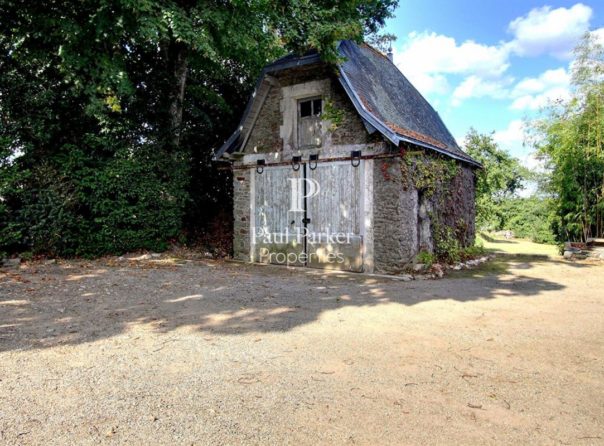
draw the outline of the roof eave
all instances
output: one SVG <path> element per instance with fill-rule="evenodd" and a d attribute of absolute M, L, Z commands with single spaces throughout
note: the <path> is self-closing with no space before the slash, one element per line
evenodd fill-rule
<path fill-rule="evenodd" d="M 482 168 L 481 164 L 469 158 L 464 157 L 456 154 L 447 150 L 439 148 L 436 146 L 417 140 L 399 135 L 400 140 L 406 142 L 414 144 L 429 149 L 446 156 L 457 160 L 474 166 L 478 168 Z"/>

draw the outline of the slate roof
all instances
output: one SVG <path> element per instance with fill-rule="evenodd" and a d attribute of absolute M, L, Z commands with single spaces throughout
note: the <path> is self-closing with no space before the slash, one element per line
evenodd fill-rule
<path fill-rule="evenodd" d="M 396 146 L 402 141 L 414 144 L 479 167 L 481 165 L 463 152 L 435 110 L 390 60 L 384 55 L 366 44 L 359 45 L 351 41 L 341 41 L 338 48 L 340 55 L 346 59 L 339 67 L 339 79 L 360 116 Z M 310 53 L 300 57 L 288 55 L 267 66 L 260 77 L 255 93 L 247 107 L 238 130 L 225 143 L 216 154 L 216 159 L 226 152 L 230 153 L 239 149 L 243 141 L 242 134 L 250 111 L 254 108 L 252 104 L 257 98 L 256 92 L 261 88 L 264 77 L 270 73 L 294 67 L 321 62 L 317 53 Z"/>

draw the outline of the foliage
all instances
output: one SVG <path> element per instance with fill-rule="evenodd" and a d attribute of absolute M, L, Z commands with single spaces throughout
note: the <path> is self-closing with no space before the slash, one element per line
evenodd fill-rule
<path fill-rule="evenodd" d="M 429 198 L 433 196 L 437 190 L 448 187 L 449 183 L 458 174 L 458 167 L 455 160 L 431 156 L 426 156 L 424 152 L 416 153 L 408 152 L 400 164 L 402 176 L 403 179 L 410 180 L 415 188 Z"/>
<path fill-rule="evenodd" d="M 516 237 L 525 238 L 537 243 L 547 243 L 551 244 L 555 243 L 555 239 L 552 229 L 555 219 L 552 210 L 552 201 L 550 198 L 533 196 L 534 197 L 522 198 L 518 197 L 512 198 L 502 203 L 500 215 L 500 219 L 497 229 L 511 230 Z"/>
<path fill-rule="evenodd" d="M 465 248 L 461 250 L 460 255 L 460 261 L 464 261 L 477 258 L 486 255 L 486 250 L 479 241 L 474 246 L 470 246 Z"/>
<path fill-rule="evenodd" d="M 184 231 L 193 235 L 216 225 L 216 219 L 230 209 L 230 172 L 216 168 L 211 161 L 212 149 L 218 147 L 235 127 L 263 65 L 288 51 L 303 52 L 317 49 L 328 62 L 336 61 L 336 40 L 347 38 L 358 40 L 379 30 L 396 5 L 396 0 L 286 1 L 207 2 L 172 0 L 158 2 L 150 0 L 82 0 L 76 4 L 63 0 L 44 1 L 4 0 L 0 7 L 0 251 L 28 250 L 57 255 L 98 255 L 142 248 L 160 249 Z"/>
<path fill-rule="evenodd" d="M 385 54 L 389 52 L 392 48 L 392 43 L 397 40 L 397 36 L 391 33 L 386 33 L 382 34 L 371 34 L 367 40 L 369 44 L 380 51 Z"/>
<path fill-rule="evenodd" d="M 585 240 L 590 237 L 604 237 L 604 151 L 603 147 L 604 131 L 604 46 L 598 43 L 595 36 L 588 33 L 575 51 L 576 58 L 573 64 L 572 82 L 574 91 L 571 101 L 554 103 L 545 109 L 542 117 L 532 123 L 532 142 L 545 162 L 550 173 L 550 180 L 545 186 L 545 192 L 551 195 L 555 212 L 555 219 L 553 223 L 558 241 L 571 240 Z"/>
<path fill-rule="evenodd" d="M 333 132 L 339 127 L 343 121 L 345 114 L 344 110 L 337 108 L 334 104 L 332 100 L 328 99 L 324 101 L 323 110 L 321 116 L 324 121 L 329 121 L 330 125 L 329 130 Z"/>
<path fill-rule="evenodd" d="M 438 156 L 421 151 L 403 151 L 399 164 L 401 176 L 402 187 L 406 189 L 410 187 L 417 189 L 419 203 L 426 203 L 428 208 L 427 213 L 430 218 L 430 222 L 433 235 L 435 260 L 450 263 L 458 260 L 461 247 L 473 242 L 473 226 L 468 219 L 469 213 L 462 217 L 456 207 L 463 200 L 457 201 L 461 195 L 459 188 L 464 186 L 464 176 L 458 164 L 455 160 Z M 386 181 L 393 181 L 388 170 L 388 163 L 383 163 L 382 172 Z"/>
<path fill-rule="evenodd" d="M 476 190 L 477 226 L 484 230 L 512 230 L 517 237 L 529 238 L 538 243 L 554 243 L 554 238 L 552 228 L 553 224 L 551 200 L 548 195 L 541 193 L 528 198 L 519 197 L 516 193 L 524 187 L 523 183 L 529 180 L 538 185 L 547 182 L 547 175 L 534 172 L 530 172 L 506 151 L 499 148 L 492 135 L 479 134 L 472 128 L 466 137 L 465 145 L 468 153 L 483 164 L 483 169 L 478 174 Z"/>
<path fill-rule="evenodd" d="M 431 253 L 426 251 L 421 251 L 417 254 L 416 259 L 417 263 L 426 265 L 427 268 L 430 268 L 436 261 L 435 255 Z"/>
<path fill-rule="evenodd" d="M 453 228 L 433 222 L 434 254 L 437 259 L 442 262 L 452 264 L 460 261 L 461 258 L 462 248 Z"/>
<path fill-rule="evenodd" d="M 502 217 L 502 204 L 513 196 L 519 190 L 523 188 L 523 182 L 528 176 L 528 171 L 522 167 L 518 160 L 510 155 L 507 151 L 501 149 L 495 141 L 492 134 L 480 134 L 474 129 L 470 129 L 465 139 L 465 147 L 468 154 L 481 163 L 483 168 L 477 171 L 476 194 L 476 223 L 478 227 L 493 229 L 498 228 L 499 222 Z"/>

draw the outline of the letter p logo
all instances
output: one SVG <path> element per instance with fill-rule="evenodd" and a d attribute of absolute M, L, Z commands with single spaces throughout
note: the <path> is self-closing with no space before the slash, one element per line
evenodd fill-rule
<path fill-rule="evenodd" d="M 320 191 L 320 186 L 319 182 L 313 179 L 303 178 L 289 178 L 291 195 L 290 204 L 290 212 L 304 212 L 304 198 L 311 198 L 317 195 Z"/>

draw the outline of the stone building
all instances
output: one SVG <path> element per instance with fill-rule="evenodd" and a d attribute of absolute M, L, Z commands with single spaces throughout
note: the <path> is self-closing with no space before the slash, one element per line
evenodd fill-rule
<path fill-rule="evenodd" d="M 475 170 L 481 166 L 461 150 L 437 113 L 396 67 L 389 57 L 364 44 L 342 41 L 337 48 L 344 61 L 334 67 L 322 62 L 318 54 L 284 57 L 264 68 L 237 130 L 216 153 L 215 158 L 232 162 L 234 194 L 234 257 L 241 260 L 370 272 L 399 272 L 410 266 L 421 251 L 431 252 L 444 241 L 465 246 L 473 244 L 475 212 L 474 200 Z"/>

